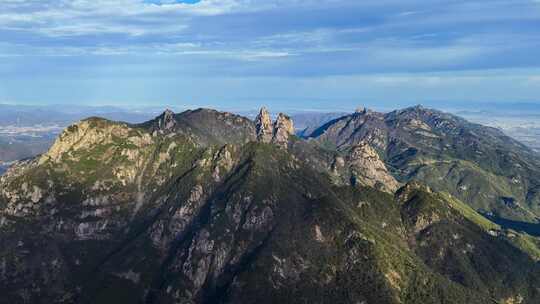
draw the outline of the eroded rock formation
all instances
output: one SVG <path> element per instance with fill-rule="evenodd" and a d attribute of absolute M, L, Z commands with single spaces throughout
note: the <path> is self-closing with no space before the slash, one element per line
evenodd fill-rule
<path fill-rule="evenodd" d="M 257 140 L 261 142 L 268 143 L 272 143 L 278 146 L 286 148 L 289 140 L 289 137 L 294 134 L 294 127 L 292 119 L 288 116 L 282 113 L 279 113 L 274 123 L 272 123 L 270 115 L 267 109 L 263 107 L 260 112 L 255 121 L 257 133 Z"/>

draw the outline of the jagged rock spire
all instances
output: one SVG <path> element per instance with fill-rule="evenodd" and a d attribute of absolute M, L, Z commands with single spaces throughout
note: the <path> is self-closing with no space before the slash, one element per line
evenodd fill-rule
<path fill-rule="evenodd" d="M 272 141 L 273 134 L 274 132 L 271 119 L 268 110 L 264 107 L 262 107 L 255 121 L 256 125 L 257 139 L 258 141 L 268 143 Z"/>
<path fill-rule="evenodd" d="M 288 116 L 282 113 L 280 113 L 277 118 L 274 124 L 274 130 L 273 135 L 272 142 L 282 147 L 286 147 L 290 136 L 294 134 L 294 127 L 292 119 Z"/>
<path fill-rule="evenodd" d="M 367 109 L 364 107 L 359 107 L 355 109 L 355 113 L 365 113 Z"/>
<path fill-rule="evenodd" d="M 372 113 L 372 110 L 367 108 L 368 107 L 358 107 L 355 111 L 356 114 L 360 114 L 363 115 Z"/>
<path fill-rule="evenodd" d="M 157 129 L 161 131 L 168 131 L 173 130 L 177 123 L 175 118 L 174 116 L 174 112 L 169 109 L 167 109 L 158 117 L 157 122 Z"/>
<path fill-rule="evenodd" d="M 269 143 L 273 143 L 281 147 L 286 147 L 289 139 L 290 135 L 294 134 L 294 128 L 292 120 L 290 117 L 282 113 L 279 113 L 277 118 L 273 124 L 269 112 L 264 106 L 260 111 L 258 115 L 255 120 L 256 125 L 257 139 L 260 142 Z"/>

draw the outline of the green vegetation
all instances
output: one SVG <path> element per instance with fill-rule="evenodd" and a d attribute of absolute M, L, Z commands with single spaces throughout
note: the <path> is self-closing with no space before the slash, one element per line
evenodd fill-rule
<path fill-rule="evenodd" d="M 44 157 L 21 166 L 16 172 L 2 177 L 0 201 L 0 292 L 9 302 L 144 303 L 518 303 L 537 303 L 540 299 L 539 240 L 533 236 L 507 230 L 484 217 L 475 210 L 480 206 L 493 209 L 492 202 L 465 203 L 456 195 L 431 189 L 418 182 L 409 182 L 394 195 L 373 188 L 332 183 L 330 167 L 335 155 L 343 152 L 296 138 L 291 139 L 288 149 L 254 141 L 254 123 L 234 115 L 199 109 L 174 116 L 175 123 L 165 130 L 158 120 L 135 126 L 93 118 L 67 129 L 55 146 Z M 471 182 L 479 185 L 478 196 L 488 189 L 502 195 L 517 193 L 513 185 L 503 184 L 504 178 L 470 160 L 457 160 L 445 154 L 436 160 L 423 156 L 400 159 L 415 169 L 416 179 L 436 177 L 455 172 L 431 183 L 445 189 Z M 375 119 L 366 123 L 381 124 Z"/>

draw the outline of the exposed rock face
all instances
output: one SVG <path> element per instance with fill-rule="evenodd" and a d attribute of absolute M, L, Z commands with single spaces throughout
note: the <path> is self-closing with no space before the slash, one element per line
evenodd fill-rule
<path fill-rule="evenodd" d="M 503 238 L 490 235 L 482 225 L 486 220 L 460 202 L 449 201 L 442 194 L 409 184 L 394 196 L 379 191 L 391 191 L 395 186 L 372 145 L 361 142 L 343 151 L 324 152 L 314 149 L 298 149 L 300 140 L 289 141 L 293 123 L 283 114 L 272 124 L 270 146 L 256 142 L 255 124 L 246 118 L 210 110 L 198 110 L 176 115 L 176 127 L 159 118 L 137 126 L 95 119 L 68 129 L 42 161 L 30 160 L 15 164 L 0 180 L 0 303 L 183 303 L 198 304 L 221 303 L 381 303 L 491 303 L 493 299 L 511 299 L 531 303 L 539 302 L 540 268 L 520 247 Z M 329 184 L 329 175 L 354 172 L 355 181 L 366 186 L 362 188 Z M 306 160 L 317 155 L 328 171 L 314 170 Z M 168 132 L 158 132 L 155 126 L 161 126 Z"/>
<path fill-rule="evenodd" d="M 419 106 L 383 113 L 361 109 L 352 114 L 340 117 L 316 129 L 308 137 L 326 148 L 331 147 L 345 154 L 358 144 L 365 142 L 378 151 L 397 179 L 405 182 L 417 180 L 428 185 L 436 191 L 445 191 L 468 203 L 476 209 L 491 212 L 505 218 L 535 223 L 540 214 L 540 158 L 526 147 L 505 135 L 499 130 L 468 122 L 461 118 L 450 114 Z M 500 204 L 504 198 L 510 198 L 519 204 Z"/>
<path fill-rule="evenodd" d="M 276 121 L 272 123 L 270 115 L 267 109 L 263 107 L 258 115 L 255 120 L 257 132 L 257 140 L 260 142 L 277 144 L 275 145 L 282 147 L 286 147 L 289 140 L 290 135 L 294 135 L 294 126 L 291 118 L 283 113 L 279 113 Z"/>
<path fill-rule="evenodd" d="M 284 114 L 280 113 L 275 121 L 274 126 L 272 142 L 281 147 L 286 147 L 290 136 L 294 134 L 294 126 L 291 118 Z"/>
<path fill-rule="evenodd" d="M 158 117 L 158 129 L 165 132 L 174 130 L 174 129 L 177 124 L 176 120 L 174 116 L 174 112 L 168 109 L 166 109 L 163 114 Z"/>
<path fill-rule="evenodd" d="M 270 115 L 267 109 L 264 106 L 260 111 L 260 112 L 256 118 L 255 122 L 256 124 L 257 140 L 261 142 L 268 143 L 272 141 L 273 134 L 274 132 L 272 123 Z"/>
<path fill-rule="evenodd" d="M 379 157 L 377 153 L 369 144 L 362 142 L 352 148 L 347 158 L 347 162 L 350 167 L 352 175 L 352 180 L 353 184 L 358 183 L 367 186 L 373 187 L 386 192 L 393 193 L 398 188 L 399 184 L 391 174 L 388 171 L 383 161 Z"/>
<path fill-rule="evenodd" d="M 59 162 L 64 154 L 69 155 L 69 150 L 82 150 L 90 148 L 95 145 L 112 143 L 114 138 L 120 138 L 129 137 L 129 127 L 123 123 L 104 123 L 104 121 L 98 118 L 90 118 L 79 122 L 67 128 L 58 138 L 48 152 L 42 155 L 39 160 L 39 163 L 42 164 L 49 160 L 55 162 Z M 147 136 L 141 140 L 147 142 L 151 141 L 151 137 Z"/>
<path fill-rule="evenodd" d="M 164 134 L 170 134 L 174 132 L 178 129 L 179 124 L 175 113 L 169 109 L 166 109 L 162 114 L 158 116 L 154 119 L 148 122 L 144 123 L 145 127 L 146 127 L 150 130 L 152 135 L 156 136 L 159 134 L 163 135 Z"/>
<path fill-rule="evenodd" d="M 372 110 L 365 107 L 358 107 L 355 111 L 355 113 L 362 115 L 370 114 L 374 112 Z"/>

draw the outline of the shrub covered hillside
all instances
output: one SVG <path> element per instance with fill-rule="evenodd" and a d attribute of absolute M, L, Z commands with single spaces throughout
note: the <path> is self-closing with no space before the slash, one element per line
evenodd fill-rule
<path fill-rule="evenodd" d="M 148 123 L 133 125 L 96 118 L 88 118 L 66 129 L 48 152 L 37 158 L 15 164 L 0 180 L 0 303 L 448 303 L 539 303 L 540 269 L 537 263 L 540 253 L 536 237 L 505 229 L 480 215 L 477 210 L 503 211 L 517 217 L 536 213 L 534 196 L 522 201 L 520 209 L 497 205 L 497 199 L 473 200 L 479 192 L 458 192 L 460 186 L 468 185 L 467 191 L 496 191 L 492 195 L 514 195 L 518 202 L 523 192 L 510 178 L 519 178 L 522 187 L 534 184 L 522 178 L 536 165 L 521 154 L 500 154 L 488 164 L 469 154 L 469 142 L 440 140 L 441 122 L 407 122 L 423 129 L 433 150 L 422 151 L 402 135 L 397 143 L 389 126 L 403 126 L 396 113 L 385 116 L 363 113 L 340 119 L 315 132 L 309 141 L 295 136 L 291 119 L 281 113 L 274 122 L 264 109 L 255 121 L 228 113 L 202 109 L 177 114 L 167 111 Z M 355 127 L 346 142 L 333 135 L 335 123 L 344 129 Z M 359 128 L 363 124 L 373 125 L 382 132 L 380 137 Z M 508 161 L 520 161 L 521 168 L 506 172 Z M 450 173 L 472 172 L 456 180 Z M 442 173 L 447 179 L 431 181 Z"/>

